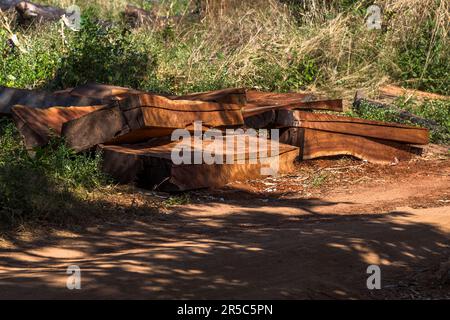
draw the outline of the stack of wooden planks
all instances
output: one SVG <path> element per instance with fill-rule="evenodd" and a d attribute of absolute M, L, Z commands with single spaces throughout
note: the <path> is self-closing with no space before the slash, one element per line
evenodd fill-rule
<path fill-rule="evenodd" d="M 386 164 L 409 159 L 421 151 L 417 145 L 428 144 L 428 131 L 422 128 L 341 116 L 343 100 L 337 99 L 332 100 L 320 98 L 310 93 L 276 93 L 234 88 L 176 96 L 164 96 L 122 87 L 94 84 L 88 84 L 56 92 L 50 92 L 5 88 L 0 88 L 0 113 L 12 116 L 29 152 L 47 144 L 52 136 L 63 137 L 67 145 L 77 152 L 100 150 L 104 156 L 103 167 L 106 172 L 122 183 L 136 183 L 143 186 L 168 191 L 182 191 L 200 188 L 220 186 L 235 180 L 260 178 L 264 167 L 276 165 L 277 173 L 292 172 L 295 160 L 299 157 L 304 160 L 327 156 L 349 155 L 378 164 Z M 219 161 L 212 163 L 192 161 L 177 163 L 173 161 L 174 150 L 179 144 L 178 138 L 173 139 L 172 135 L 178 128 L 191 135 L 187 142 L 192 142 L 183 152 L 203 154 L 213 146 L 215 156 L 233 160 L 230 162 Z M 278 136 L 250 136 L 245 133 L 245 129 L 256 132 L 262 128 L 279 131 L 279 141 L 271 140 L 267 143 L 267 138 Z M 225 148 L 229 130 L 234 130 L 232 134 L 247 141 L 242 145 L 233 141 L 234 148 Z M 202 137 L 212 129 L 219 135 L 212 139 L 205 139 L 201 145 L 195 145 L 196 134 Z M 258 152 L 248 146 L 258 146 Z M 273 146 L 278 150 L 275 154 Z"/>
<path fill-rule="evenodd" d="M 296 145 L 300 147 L 302 159 L 310 159 L 327 156 L 350 155 L 373 163 L 384 164 L 394 163 L 398 161 L 411 159 L 414 155 L 420 152 L 420 148 L 413 146 L 428 144 L 428 130 L 421 128 L 402 125 L 334 115 L 311 113 L 294 110 L 279 110 L 276 120 L 276 125 L 284 129 L 280 138 L 280 142 Z"/>

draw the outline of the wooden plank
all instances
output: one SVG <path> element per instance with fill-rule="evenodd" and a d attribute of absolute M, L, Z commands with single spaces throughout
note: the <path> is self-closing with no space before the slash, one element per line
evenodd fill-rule
<path fill-rule="evenodd" d="M 78 96 L 74 96 L 67 92 L 54 93 L 38 90 L 32 90 L 2 87 L 0 85 L 0 115 L 7 115 L 11 114 L 11 108 L 15 105 L 21 105 L 36 108 L 43 108 L 41 109 L 57 106 L 81 106 L 100 105 L 104 103 L 102 99 Z"/>
<path fill-rule="evenodd" d="M 240 106 L 231 104 L 221 104 L 210 102 L 179 100 L 174 101 L 165 97 L 149 94 L 131 95 L 122 100 L 113 102 L 106 107 L 75 120 L 63 124 L 62 134 L 66 139 L 67 144 L 77 151 L 87 150 L 98 144 L 105 143 L 110 144 L 142 142 L 151 138 L 171 134 L 173 130 L 187 128 L 197 121 L 201 121 L 204 126 L 214 128 L 239 126 L 243 125 L 243 120 Z"/>
<path fill-rule="evenodd" d="M 349 155 L 372 163 L 385 165 L 410 159 L 421 152 L 420 148 L 398 143 L 391 141 L 346 134 L 303 128 L 289 128 L 280 135 L 280 142 L 301 147 L 301 157 L 305 160 L 323 157 Z"/>
<path fill-rule="evenodd" d="M 94 98 L 99 99 L 110 99 L 114 97 L 118 97 L 129 94 L 139 94 L 144 92 L 136 90 L 130 88 L 110 85 L 91 83 L 90 84 L 82 85 L 67 91 L 71 94 L 69 95 L 77 96 Z"/>
<path fill-rule="evenodd" d="M 279 110 L 277 116 L 276 125 L 280 127 L 299 127 L 327 131 L 331 132 L 349 134 L 394 141 L 413 144 L 429 144 L 429 133 L 427 129 L 404 125 L 393 123 L 388 123 L 335 115 L 314 113 L 304 112 L 297 110 L 292 111 L 288 110 Z"/>
<path fill-rule="evenodd" d="M 46 109 L 37 109 L 19 105 L 12 108 L 12 117 L 20 133 L 24 139 L 24 142 L 27 150 L 32 150 L 36 148 L 47 144 L 52 134 L 59 136 L 61 133 L 63 123 L 80 117 L 101 108 L 101 106 L 66 107 L 54 107 Z"/>
<path fill-rule="evenodd" d="M 176 100 L 193 100 L 208 101 L 222 103 L 238 104 L 244 106 L 244 112 L 249 116 L 261 113 L 269 109 L 288 108 L 296 108 L 318 110 L 328 110 L 341 112 L 343 108 L 341 99 L 329 100 L 324 100 L 316 99 L 311 93 L 277 93 L 252 90 L 247 90 L 244 88 L 231 88 L 226 89 L 190 94 L 182 96 L 170 96 L 169 98 Z"/>
<path fill-rule="evenodd" d="M 312 93 L 280 93 L 264 92 L 252 90 L 247 90 L 246 97 L 248 108 L 246 105 L 246 110 L 249 114 L 251 109 L 258 110 L 255 108 L 268 107 L 272 107 L 279 106 L 280 108 L 291 109 L 299 108 L 300 109 L 323 110 L 327 110 L 341 112 L 343 111 L 342 99 L 317 99 Z"/>
<path fill-rule="evenodd" d="M 247 103 L 246 94 L 246 88 L 230 88 L 228 89 L 216 90 L 212 91 L 196 93 L 186 95 L 178 96 L 170 96 L 171 99 L 176 100 L 192 100 L 207 101 L 212 102 L 234 104 L 243 105 Z"/>
<path fill-rule="evenodd" d="M 300 109 L 313 110 L 323 110 L 338 111 L 342 111 L 342 100 L 338 99 L 339 100 L 328 100 L 306 101 L 302 102 L 302 101 L 291 103 L 282 104 L 265 106 L 266 105 L 255 105 L 250 103 L 246 104 L 243 108 L 243 114 L 245 118 L 250 117 L 274 110 L 296 110 Z"/>
<path fill-rule="evenodd" d="M 419 99 L 442 100 L 450 100 L 450 96 L 446 96 L 427 92 L 411 89 L 407 89 L 400 87 L 392 85 L 387 85 L 379 88 L 379 94 L 381 98 L 397 98 L 403 96 L 410 97 L 414 97 Z"/>
<path fill-rule="evenodd" d="M 246 96 L 247 102 L 252 104 L 265 106 L 270 105 L 277 105 L 281 104 L 294 103 L 300 101 L 310 101 L 314 99 L 314 95 L 307 93 L 280 93 L 268 92 L 253 90 L 246 90 Z"/>
<path fill-rule="evenodd" d="M 244 113 L 244 120 L 246 128 L 261 129 L 273 128 L 275 123 L 276 117 L 276 110 L 271 110 L 260 113 L 259 113 L 248 117 L 248 113 Z"/>
<path fill-rule="evenodd" d="M 161 191 L 184 191 L 202 188 L 219 187 L 233 181 L 261 178 L 261 167 L 268 167 L 272 162 L 279 160 L 279 173 L 288 173 L 295 169 L 294 164 L 299 152 L 298 148 L 282 144 L 279 147 L 279 156 L 268 153 L 269 157 L 261 157 L 259 151 L 254 153 L 250 152 L 247 144 L 245 148 L 232 152 L 233 159 L 246 159 L 245 163 L 221 164 L 181 164 L 175 165 L 171 159 L 171 153 L 178 143 L 167 141 L 166 143 L 152 142 L 130 145 L 99 145 L 104 158 L 103 170 L 121 183 L 128 183 L 133 182 L 140 186 L 153 189 L 156 185 Z M 203 141 L 204 144 L 201 149 L 197 149 L 192 146 L 192 151 L 197 150 L 204 151 L 209 142 Z M 226 157 L 231 152 L 224 149 L 222 155 Z M 258 160 L 255 164 L 248 161 L 251 157 Z M 250 137 L 254 141 L 259 138 Z M 271 147 L 269 141 L 268 148 Z"/>

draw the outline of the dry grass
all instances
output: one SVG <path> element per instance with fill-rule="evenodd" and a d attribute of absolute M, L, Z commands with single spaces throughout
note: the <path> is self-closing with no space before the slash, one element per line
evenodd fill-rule
<path fill-rule="evenodd" d="M 397 63 L 398 51 L 422 35 L 424 23 L 431 20 L 434 26 L 425 49 L 429 51 L 425 63 L 420 62 L 421 73 L 416 77 L 407 79 L 405 83 L 420 84 L 426 75 L 437 39 L 444 39 L 444 45 L 450 46 L 449 40 L 450 2 L 443 0 L 381 0 L 376 2 L 383 8 L 384 31 L 368 31 L 366 25 L 366 0 L 344 8 L 338 4 L 343 1 L 325 1 L 313 0 L 297 1 L 300 5 L 294 9 L 281 1 L 273 0 L 240 1 L 236 0 L 204 0 L 201 5 L 202 19 L 194 21 L 189 18 L 197 4 L 195 0 L 164 0 L 151 8 L 158 16 L 168 16 L 176 13 L 182 16 L 176 20 L 163 20 L 163 23 L 134 31 L 133 36 L 137 44 L 144 46 L 150 55 L 158 55 L 156 70 L 149 78 L 157 77 L 152 81 L 167 84 L 161 85 L 165 91 L 181 92 L 227 86 L 247 86 L 273 90 L 320 90 L 332 96 L 338 96 L 351 99 L 356 89 L 364 89 L 370 93 L 374 92 L 379 85 L 400 80 L 403 69 Z M 140 0 L 81 0 L 76 2 L 84 9 L 91 5 L 99 9 L 101 17 L 118 16 L 128 2 L 149 8 L 148 1 Z M 41 2 L 65 7 L 71 4 L 73 0 L 41 0 Z M 162 45 L 158 43 L 162 32 L 171 34 Z M 152 89 L 154 84 L 142 83 L 143 88 Z"/>
<path fill-rule="evenodd" d="M 450 16 L 449 3 L 445 1 L 423 0 L 387 0 L 378 2 L 384 9 L 384 24 L 385 32 L 368 31 L 365 23 L 366 17 L 360 12 L 366 10 L 360 5 L 355 5 L 353 10 L 344 11 L 336 6 L 324 5 L 322 1 L 309 0 L 303 2 L 305 11 L 293 12 L 286 6 L 275 0 L 247 2 L 242 2 L 238 5 L 232 0 L 210 2 L 206 4 L 206 15 L 200 23 L 187 29 L 185 24 L 176 26 L 177 43 L 190 44 L 190 50 L 182 64 L 174 64 L 170 61 L 159 69 L 161 77 L 168 74 L 172 77 L 187 83 L 195 83 L 207 70 L 214 81 L 224 76 L 228 79 L 232 79 L 233 85 L 254 85 L 264 81 L 266 69 L 260 67 L 270 65 L 270 69 L 283 70 L 286 82 L 291 75 L 289 70 L 296 67 L 303 59 L 313 59 L 318 71 L 314 81 L 310 82 L 305 89 L 312 90 L 319 89 L 335 96 L 353 97 L 355 89 L 363 88 L 372 93 L 379 85 L 393 81 L 389 70 L 400 70 L 395 63 L 396 51 L 421 33 L 426 20 L 434 20 L 435 26 L 428 45 L 430 53 L 438 34 L 442 35 L 448 42 L 448 35 Z M 426 63 L 422 71 L 422 78 L 428 68 Z M 300 16 L 300 21 L 293 16 Z"/>

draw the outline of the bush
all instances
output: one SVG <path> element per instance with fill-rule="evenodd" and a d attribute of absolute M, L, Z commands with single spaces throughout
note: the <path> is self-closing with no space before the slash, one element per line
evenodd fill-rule
<path fill-rule="evenodd" d="M 70 210 L 79 199 L 82 194 L 96 189 L 108 183 L 108 179 L 100 170 L 101 155 L 97 154 L 93 156 L 85 155 L 76 155 L 60 141 L 54 139 L 47 147 L 38 149 L 34 158 L 30 157 L 24 147 L 13 123 L 8 120 L 2 120 L 0 124 L 0 219 L 12 223 L 29 219 L 41 219 L 68 214 Z"/>
<path fill-rule="evenodd" d="M 394 78 L 401 80 L 403 85 L 421 90 L 444 94 L 450 94 L 450 83 L 448 62 L 450 58 L 449 42 L 448 38 L 444 35 L 437 33 L 434 41 L 430 41 L 430 37 L 435 29 L 435 24 L 433 20 L 428 20 L 421 29 L 421 33 L 413 39 L 411 39 L 397 48 L 396 64 L 399 69 L 392 71 Z"/>
<path fill-rule="evenodd" d="M 155 62 L 151 59 L 144 46 L 137 44 L 134 40 L 131 32 L 125 25 L 117 24 L 108 26 L 97 23 L 93 17 L 86 16 L 83 21 L 81 30 L 72 37 L 68 46 L 68 51 L 62 59 L 60 69 L 57 71 L 55 87 L 67 87 L 74 86 L 88 82 L 106 83 L 137 88 L 139 88 L 144 79 L 151 73 Z"/>
<path fill-rule="evenodd" d="M 54 76 L 55 70 L 59 67 L 62 53 L 61 40 L 57 32 L 57 27 L 53 25 L 42 27 L 40 34 L 34 34 L 33 30 L 29 36 L 17 31 L 19 41 L 26 52 L 22 52 L 8 41 L 10 35 L 5 30 L 0 27 L 0 63 L 0 85 L 15 87 L 37 87 L 46 85 Z"/>

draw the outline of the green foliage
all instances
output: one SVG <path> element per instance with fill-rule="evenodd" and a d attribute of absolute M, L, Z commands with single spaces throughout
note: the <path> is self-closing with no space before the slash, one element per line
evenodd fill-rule
<path fill-rule="evenodd" d="M 39 39 L 28 39 L 23 35 L 19 33 L 18 36 L 19 41 L 26 52 L 21 52 L 18 48 L 13 46 L 8 42 L 9 34 L 4 30 L 0 28 L 0 55 L 3 55 L 0 59 L 0 85 L 15 87 L 35 87 L 47 82 L 48 80 L 53 78 L 54 72 L 59 66 L 61 55 L 61 43 L 57 33 L 56 26 L 48 26 L 43 28 L 43 32 Z M 29 40 L 32 44 L 28 43 Z"/>
<path fill-rule="evenodd" d="M 417 36 L 409 40 L 397 48 L 396 63 L 398 69 L 391 71 L 394 77 L 402 81 L 405 86 L 427 91 L 443 94 L 450 94 L 450 72 L 449 68 L 450 54 L 448 36 L 437 33 L 434 41 L 431 41 L 434 28 L 435 28 L 434 21 L 429 20 L 421 29 L 422 32 Z"/>
<path fill-rule="evenodd" d="M 191 201 L 191 199 L 188 193 L 183 193 L 183 194 L 175 196 L 170 197 L 164 201 L 164 204 L 167 206 L 188 205 Z"/>
<path fill-rule="evenodd" d="M 398 116 L 398 110 L 391 108 L 380 108 L 369 103 L 365 101 L 362 101 L 359 106 L 357 110 L 349 113 L 350 116 L 354 116 L 359 117 L 370 120 L 401 123 L 405 122 Z"/>
<path fill-rule="evenodd" d="M 427 100 L 422 103 L 412 100 L 406 100 L 402 97 L 395 101 L 395 108 L 379 108 L 367 102 L 362 102 L 356 112 L 351 112 L 350 115 L 372 120 L 401 123 L 404 124 L 413 125 L 413 124 L 399 117 L 399 109 L 408 111 L 411 113 L 423 118 L 433 120 L 438 124 L 438 128 L 430 127 L 430 141 L 434 143 L 450 144 L 450 102 L 437 100 Z"/>
<path fill-rule="evenodd" d="M 14 124 L 8 120 L 1 120 L 0 125 L 0 219 L 9 222 L 16 222 L 34 218 L 43 219 L 52 215 L 65 215 L 77 200 L 77 192 L 81 191 L 88 192 L 108 183 L 107 177 L 101 172 L 100 167 L 101 158 L 98 153 L 93 156 L 85 155 L 76 155 L 59 140 L 55 139 L 46 147 L 37 150 L 34 157 L 30 157 L 23 145 Z"/>
<path fill-rule="evenodd" d="M 417 101 L 411 100 L 407 101 L 403 96 L 395 102 L 396 106 L 400 108 L 408 111 L 421 117 L 435 121 L 439 126 L 439 128 L 431 130 L 430 137 L 432 142 L 446 144 L 450 144 L 450 101 L 438 100 L 428 100 L 423 103 L 418 103 Z"/>
<path fill-rule="evenodd" d="M 151 71 L 153 62 L 146 51 L 144 46 L 136 44 L 130 31 L 125 25 L 103 26 L 95 21 L 92 17 L 87 16 L 83 21 L 81 30 L 74 35 L 70 42 L 67 53 L 62 60 L 61 66 L 57 74 L 56 87 L 63 87 L 73 86 L 88 82 L 93 82 L 106 83 L 134 87 L 140 87 L 142 81 Z"/>
<path fill-rule="evenodd" d="M 305 57 L 299 58 L 294 55 L 289 61 L 289 65 L 285 67 L 275 63 L 270 63 L 262 60 L 252 79 L 248 79 L 248 86 L 261 88 L 265 90 L 285 92 L 293 91 L 305 89 L 306 86 L 314 82 L 318 73 L 318 67 L 314 59 L 310 57 Z"/>

